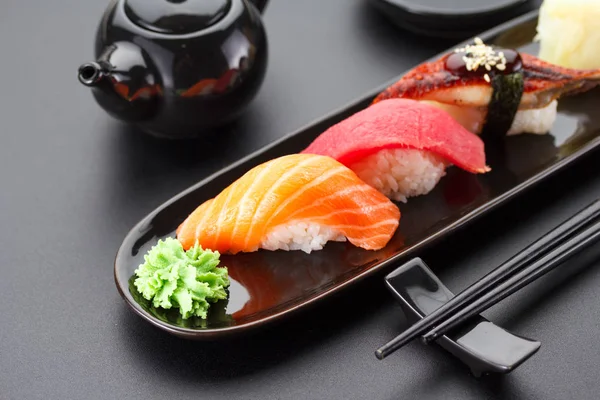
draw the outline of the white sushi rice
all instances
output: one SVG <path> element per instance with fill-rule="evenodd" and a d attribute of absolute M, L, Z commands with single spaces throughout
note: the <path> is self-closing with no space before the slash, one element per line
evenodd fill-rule
<path fill-rule="evenodd" d="M 309 254 L 315 250 L 321 250 L 328 241 L 335 241 L 342 242 L 346 241 L 346 237 L 341 233 L 319 224 L 311 222 L 300 221 L 296 221 L 285 225 L 279 225 L 268 232 L 265 238 L 261 243 L 260 247 L 267 250 L 283 250 L 287 251 L 294 250 L 301 250 Z"/>
<path fill-rule="evenodd" d="M 507 133 L 507 135 L 515 135 L 523 133 L 540 134 L 545 134 L 549 132 L 555 122 L 557 114 L 557 100 L 554 100 L 545 107 L 536 109 L 519 110 L 516 114 L 510 129 Z"/>
<path fill-rule="evenodd" d="M 360 161 L 349 166 L 364 182 L 376 189 L 392 200 L 406 202 L 407 198 L 426 194 L 431 191 L 445 174 L 445 168 L 450 164 L 440 156 L 427 151 L 415 149 L 398 149 L 385 149 L 366 157 Z"/>
<path fill-rule="evenodd" d="M 546 106 L 541 108 L 518 110 L 507 135 L 515 135 L 527 133 L 534 134 L 545 134 L 549 132 L 555 122 L 557 114 L 557 100 L 554 100 Z M 425 101 L 428 103 L 446 111 L 458 122 L 466 129 L 473 133 L 480 134 L 485 122 L 487 110 L 479 109 L 472 107 L 464 107 L 430 101 Z"/>

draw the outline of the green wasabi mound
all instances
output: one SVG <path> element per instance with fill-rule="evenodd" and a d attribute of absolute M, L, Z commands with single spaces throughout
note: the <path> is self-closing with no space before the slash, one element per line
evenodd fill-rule
<path fill-rule="evenodd" d="M 218 267 L 220 254 L 216 251 L 204 250 L 197 245 L 185 251 L 179 241 L 173 238 L 168 238 L 160 241 L 144 256 L 145 262 L 135 270 L 136 279 L 133 284 L 146 300 L 151 301 L 154 306 L 169 309 L 176 306 L 179 310 L 184 320 L 194 316 L 206 319 L 210 304 L 227 297 L 225 289 L 230 284 L 227 267 Z"/>

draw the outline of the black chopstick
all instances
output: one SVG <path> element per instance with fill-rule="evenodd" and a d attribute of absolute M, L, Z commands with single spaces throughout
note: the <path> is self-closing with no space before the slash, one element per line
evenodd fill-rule
<path fill-rule="evenodd" d="M 564 243 L 560 245 L 529 266 L 525 268 L 520 272 L 485 294 L 459 311 L 425 334 L 422 338 L 423 343 L 430 343 L 470 318 L 484 311 L 518 290 L 544 275 L 563 263 L 569 258 L 600 239 L 600 220 Z"/>
<path fill-rule="evenodd" d="M 568 237 L 591 221 L 600 216 L 600 200 L 596 200 L 562 223 L 522 251 L 466 289 L 399 335 L 391 341 L 378 349 L 375 353 L 378 359 L 382 359 L 414 339 L 426 333 L 453 313 L 473 300 L 483 292 L 489 289 L 521 269 L 534 259 L 539 257 L 562 242 Z"/>

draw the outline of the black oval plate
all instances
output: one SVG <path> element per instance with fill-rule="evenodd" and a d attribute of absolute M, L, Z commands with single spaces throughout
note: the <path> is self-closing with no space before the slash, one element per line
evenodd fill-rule
<path fill-rule="evenodd" d="M 152 324 L 173 334 L 186 338 L 203 339 L 238 333 L 263 325 L 323 299 L 378 271 L 398 264 L 403 259 L 462 227 L 571 163 L 600 144 L 600 117 L 597 112 L 600 107 L 600 91 L 594 91 L 559 101 L 559 115 L 550 135 L 521 135 L 506 138 L 499 148 L 486 148 L 487 158 L 493 172 L 483 175 L 473 175 L 452 167 L 431 194 L 411 199 L 408 204 L 401 204 L 402 217 L 399 229 L 388 245 L 380 251 L 366 251 L 345 243 L 328 243 L 325 249 L 308 255 L 300 251 L 266 251 L 222 257 L 223 264 L 227 266 L 232 281 L 229 299 L 212 305 L 207 321 L 198 319 L 180 320 L 177 310 L 156 310 L 130 287 L 132 275 L 146 253 L 159 239 L 174 235 L 175 228 L 200 204 L 213 197 L 252 167 L 279 156 L 299 152 L 327 128 L 366 107 L 376 94 L 388 86 L 390 82 L 327 117 L 273 143 L 192 187 L 170 200 L 142 220 L 129 232 L 117 253 L 114 272 L 117 289 L 134 311 Z M 537 10 L 480 36 L 487 42 L 518 48 L 522 51 L 537 54 L 537 46 L 531 42 L 535 34 Z"/>

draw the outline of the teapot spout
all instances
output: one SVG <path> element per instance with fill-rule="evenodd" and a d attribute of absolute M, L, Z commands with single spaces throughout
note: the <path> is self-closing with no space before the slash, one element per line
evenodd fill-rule
<path fill-rule="evenodd" d="M 140 122 L 153 118 L 158 111 L 160 97 L 162 92 L 161 83 L 150 60 L 136 44 L 122 42 L 106 47 L 101 53 L 97 60 L 80 65 L 78 72 L 78 79 L 81 84 L 90 88 L 98 104 L 115 118 L 129 122 Z"/>
<path fill-rule="evenodd" d="M 79 68 L 78 73 L 78 78 L 80 82 L 84 85 L 88 87 L 94 87 L 98 85 L 101 80 L 105 77 L 105 72 L 102 67 L 98 62 L 90 62 L 82 64 Z"/>

